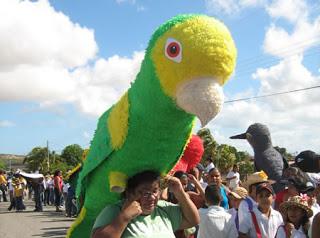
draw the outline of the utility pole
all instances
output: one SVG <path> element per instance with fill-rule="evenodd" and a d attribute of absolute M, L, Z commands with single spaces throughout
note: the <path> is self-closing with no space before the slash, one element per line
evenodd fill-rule
<path fill-rule="evenodd" d="M 50 167 L 49 156 L 49 142 L 47 139 L 47 163 L 48 171 L 50 171 Z"/>

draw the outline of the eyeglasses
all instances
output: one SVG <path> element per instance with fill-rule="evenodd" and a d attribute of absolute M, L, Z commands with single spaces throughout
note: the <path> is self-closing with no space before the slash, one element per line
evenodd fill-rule
<path fill-rule="evenodd" d="M 149 191 L 145 191 L 140 193 L 142 198 L 147 199 L 151 197 L 152 196 L 156 197 L 155 198 L 159 196 L 160 192 L 160 190 L 158 190 L 153 192 Z"/>

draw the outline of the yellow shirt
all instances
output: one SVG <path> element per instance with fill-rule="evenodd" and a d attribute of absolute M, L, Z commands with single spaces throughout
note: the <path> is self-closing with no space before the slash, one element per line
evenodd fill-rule
<path fill-rule="evenodd" d="M 26 180 L 24 178 L 20 178 L 13 186 L 14 186 L 14 193 L 16 197 L 20 197 L 23 196 L 23 192 L 26 185 Z"/>
<path fill-rule="evenodd" d="M 4 184 L 5 186 L 7 183 L 6 179 L 4 175 L 0 175 L 0 185 Z"/>

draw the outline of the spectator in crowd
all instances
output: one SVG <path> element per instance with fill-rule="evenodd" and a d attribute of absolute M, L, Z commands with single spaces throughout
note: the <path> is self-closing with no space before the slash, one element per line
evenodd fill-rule
<path fill-rule="evenodd" d="M 62 178 L 62 174 L 60 170 L 56 170 L 54 174 L 54 188 L 55 200 L 56 212 L 61 212 L 60 208 L 62 196 L 62 185 L 63 181 Z"/>
<path fill-rule="evenodd" d="M 219 168 L 214 168 L 209 171 L 209 172 L 207 180 L 208 180 L 208 185 L 212 184 L 213 183 L 217 185 L 220 189 L 220 191 L 222 199 L 220 203 L 220 206 L 227 210 L 229 209 L 228 198 L 227 196 L 229 189 L 225 187 L 222 183 L 221 175 L 219 170 L 217 169 Z"/>
<path fill-rule="evenodd" d="M 35 207 L 34 211 L 38 212 L 42 212 L 43 211 L 42 196 L 43 192 L 45 188 L 43 176 L 42 178 L 32 179 L 32 186 L 34 193 Z"/>
<path fill-rule="evenodd" d="M 66 216 L 69 217 L 76 217 L 77 215 L 76 197 L 75 196 L 75 188 L 72 186 L 73 185 L 68 183 L 68 189 L 67 196 L 65 204 Z"/>
<path fill-rule="evenodd" d="M 233 190 L 238 187 L 240 183 L 240 179 L 239 168 L 237 164 L 234 164 L 232 170 L 227 174 L 226 179 L 228 182 L 228 186 L 230 190 Z"/>
<path fill-rule="evenodd" d="M 205 159 L 204 163 L 205 169 L 205 173 L 206 173 L 208 174 L 210 170 L 213 170 L 211 169 L 215 168 L 215 166 L 213 162 L 211 157 L 209 157 Z"/>
<path fill-rule="evenodd" d="M 14 187 L 12 183 L 13 183 L 13 179 L 11 176 L 9 180 L 8 178 L 8 188 L 10 199 L 10 207 L 9 205 L 8 209 L 10 212 L 12 209 L 16 209 L 16 201 L 14 191 Z"/>
<path fill-rule="evenodd" d="M 320 230 L 320 213 L 316 214 L 314 218 L 312 223 L 312 227 L 309 237 L 314 238 L 319 238 Z"/>
<path fill-rule="evenodd" d="M 208 208 L 202 208 L 199 210 L 200 218 L 200 223 L 199 227 L 198 238 L 209 238 L 213 237 L 218 238 L 235 238 L 239 236 L 237 231 L 231 215 L 223 208 L 219 205 L 222 200 L 221 191 L 220 186 L 213 184 L 209 184 L 205 191 L 205 197 Z"/>
<path fill-rule="evenodd" d="M 196 189 L 189 180 L 188 175 L 188 174 L 182 171 L 176 171 L 173 176 L 179 179 L 182 185 L 185 192 L 187 192 L 190 198 L 195 205 L 197 205 L 195 203 L 192 199 L 190 195 L 190 192 L 195 193 Z M 176 204 L 178 204 L 178 201 L 173 192 L 168 187 L 164 189 L 162 193 L 162 198 L 169 202 Z M 190 236 L 195 230 L 196 229 L 190 230 L 192 231 L 179 230 L 175 231 L 175 237 L 178 238 L 185 238 Z M 193 194 L 193 199 L 194 199 L 195 196 Z"/>
<path fill-rule="evenodd" d="M 248 196 L 248 193 L 246 189 L 242 187 L 237 187 L 232 191 L 230 191 L 228 195 L 229 201 L 231 207 L 228 211 L 228 213 L 232 215 L 232 219 L 238 231 L 239 229 L 239 220 L 238 211 L 240 203 Z"/>
<path fill-rule="evenodd" d="M 248 195 L 245 199 L 241 201 L 238 209 L 239 223 L 239 230 L 242 226 L 242 222 L 243 224 L 256 206 L 257 208 L 256 197 L 256 186 L 261 183 L 268 182 L 268 177 L 263 171 L 259 171 L 249 175 L 246 182 L 244 184 L 245 188 L 249 189 L 248 190 Z"/>
<path fill-rule="evenodd" d="M 256 185 L 256 193 L 257 207 L 254 207 L 250 213 L 251 219 L 247 217 L 247 219 L 243 220 L 241 225 L 239 228 L 239 238 L 245 238 L 266 237 L 270 238 L 275 237 L 277 231 L 279 226 L 283 224 L 283 219 L 280 213 L 272 208 L 274 193 L 273 189 L 270 183 L 266 182 Z"/>
<path fill-rule="evenodd" d="M 0 170 L 0 190 L 2 193 L 3 198 L 3 202 L 7 202 L 6 192 L 7 190 L 7 182 L 5 174 L 6 173 L 2 170 Z M 1 200 L 1 195 L 0 197 L 0 202 Z"/>
<path fill-rule="evenodd" d="M 284 238 L 288 237 L 293 238 L 308 238 L 308 232 L 310 228 L 310 222 L 309 218 L 313 215 L 313 210 L 309 207 L 308 200 L 309 198 L 305 195 L 300 195 L 291 197 L 286 201 L 280 205 L 280 210 L 283 215 L 284 220 L 285 224 L 282 226 L 280 226 L 277 232 L 276 238 Z"/>
<path fill-rule="evenodd" d="M 44 203 L 43 201 L 44 205 L 43 203 L 44 206 L 49 205 L 50 205 L 50 186 L 49 188 L 50 184 L 49 186 L 50 183 L 49 183 L 51 179 L 50 175 L 46 175 L 44 181 L 45 185 L 44 196 Z"/>
<path fill-rule="evenodd" d="M 199 223 L 199 215 L 196 208 L 184 190 L 182 185 L 179 179 L 174 177 L 168 178 L 168 184 L 169 188 L 174 194 L 178 201 L 178 206 L 159 199 L 160 193 L 160 177 L 158 172 L 150 171 L 144 171 L 129 178 L 125 192 L 125 200 L 119 202 L 113 205 L 107 206 L 98 216 L 93 227 L 92 238 L 124 237 L 140 237 L 148 235 L 154 237 L 174 237 L 174 231 L 193 227 Z"/>
<path fill-rule="evenodd" d="M 21 211 L 25 210 L 25 206 L 23 202 L 24 191 L 26 187 L 27 183 L 27 181 L 23 178 L 21 174 L 17 174 L 15 179 L 13 181 L 14 190 L 14 194 L 16 199 L 16 208 L 17 212 L 21 212 Z"/>

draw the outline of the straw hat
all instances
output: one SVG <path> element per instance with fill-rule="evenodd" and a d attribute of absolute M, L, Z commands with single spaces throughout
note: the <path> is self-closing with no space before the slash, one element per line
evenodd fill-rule
<path fill-rule="evenodd" d="M 313 213 L 312 209 L 309 207 L 308 203 L 309 197 L 305 195 L 299 195 L 301 196 L 296 196 L 290 197 L 288 201 L 286 201 L 281 204 L 279 209 L 281 213 L 286 214 L 289 207 L 294 206 L 299 207 L 306 211 L 308 218 L 312 217 Z"/>
<path fill-rule="evenodd" d="M 261 170 L 260 172 L 256 172 L 248 176 L 247 181 L 244 182 L 244 187 L 248 189 L 250 185 L 255 184 L 266 182 L 270 183 L 268 184 L 272 184 L 276 181 L 270 180 L 268 180 L 268 178 L 267 174 L 263 171 Z"/>
<path fill-rule="evenodd" d="M 234 190 L 229 192 L 229 194 L 230 194 L 237 199 L 245 199 L 247 197 L 248 193 L 246 189 L 242 187 L 236 187 Z"/>

